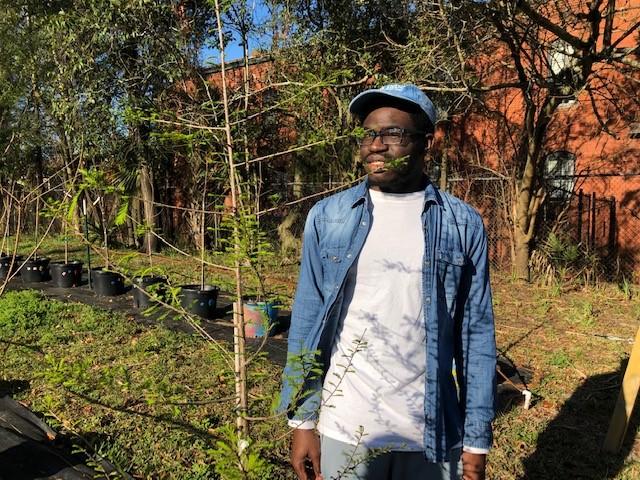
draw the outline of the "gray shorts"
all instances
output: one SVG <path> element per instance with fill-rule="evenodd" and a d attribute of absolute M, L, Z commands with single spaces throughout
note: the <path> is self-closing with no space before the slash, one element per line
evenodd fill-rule
<path fill-rule="evenodd" d="M 321 435 L 321 470 L 324 480 L 459 480 L 462 476 L 462 463 L 460 459 L 461 449 L 451 450 L 450 462 L 436 463 L 427 462 L 422 452 L 386 451 L 370 450 L 363 446 L 350 445 Z"/>

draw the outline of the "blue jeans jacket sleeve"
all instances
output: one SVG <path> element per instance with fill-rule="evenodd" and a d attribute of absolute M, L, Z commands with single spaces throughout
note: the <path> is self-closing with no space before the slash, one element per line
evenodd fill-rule
<path fill-rule="evenodd" d="M 284 411 L 291 406 L 288 417 L 295 420 L 316 420 L 318 415 L 322 385 L 322 371 L 316 360 L 316 352 L 309 350 L 308 340 L 312 335 L 312 330 L 319 328 L 324 304 L 324 298 L 322 290 L 323 272 L 319 251 L 319 234 L 317 222 L 318 204 L 310 210 L 305 224 L 301 262 L 298 285 L 294 299 L 290 329 L 288 339 L 288 357 L 283 376 L 283 389 L 279 411 Z"/>
<path fill-rule="evenodd" d="M 470 275 L 467 282 L 468 296 L 462 311 L 462 321 L 461 336 L 463 369 L 458 369 L 460 384 L 461 403 L 464 410 L 464 435 L 463 442 L 464 446 L 490 449 L 492 442 L 492 433 L 491 422 L 494 416 L 496 357 L 495 333 L 489 273 L 487 239 L 484 227 L 474 230 L 469 246 L 468 254 L 471 262 Z"/>

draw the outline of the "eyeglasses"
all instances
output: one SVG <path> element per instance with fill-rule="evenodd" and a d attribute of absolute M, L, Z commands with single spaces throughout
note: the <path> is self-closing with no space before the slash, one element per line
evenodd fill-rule
<path fill-rule="evenodd" d="M 424 132 L 408 130 L 403 128 L 394 127 L 392 128 L 386 128 L 376 132 L 375 130 L 369 129 L 365 129 L 364 132 L 355 138 L 359 146 L 365 146 L 371 145 L 376 138 L 379 137 L 383 145 L 394 145 L 403 144 L 405 139 L 414 136 L 423 136 L 427 133 Z"/>

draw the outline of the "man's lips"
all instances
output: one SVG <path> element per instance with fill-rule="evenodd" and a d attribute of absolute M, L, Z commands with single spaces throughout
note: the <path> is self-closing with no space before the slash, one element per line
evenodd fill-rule
<path fill-rule="evenodd" d="M 371 174 L 372 173 L 380 173 L 386 171 L 384 162 L 368 162 L 367 166 Z"/>
<path fill-rule="evenodd" d="M 385 164 L 389 159 L 378 157 L 372 158 L 367 158 L 366 162 L 367 166 L 371 173 L 375 173 L 380 172 L 385 170 Z"/>

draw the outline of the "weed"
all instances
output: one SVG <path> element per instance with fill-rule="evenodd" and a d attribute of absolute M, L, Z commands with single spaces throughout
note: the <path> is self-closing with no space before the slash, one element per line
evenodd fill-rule
<path fill-rule="evenodd" d="M 571 365 L 571 361 L 567 353 L 562 350 L 555 350 L 551 356 L 548 361 L 549 365 L 559 368 L 566 368 Z"/>
<path fill-rule="evenodd" d="M 543 285 L 552 286 L 557 290 L 557 285 L 576 284 L 574 283 L 592 284 L 601 268 L 601 259 L 581 243 L 575 243 L 571 238 L 550 232 L 547 237 L 532 254 L 530 262 L 533 276 L 539 280 Z"/>
<path fill-rule="evenodd" d="M 628 300 L 631 300 L 633 296 L 633 287 L 631 283 L 627 277 L 625 276 L 624 275 L 621 281 L 618 285 L 618 287 L 623 294 L 624 298 Z"/>
<path fill-rule="evenodd" d="M 528 422 L 517 422 L 515 434 L 518 439 L 526 444 L 531 447 L 535 446 L 539 433 L 535 425 L 533 425 Z"/>
<path fill-rule="evenodd" d="M 215 471 L 226 480 L 268 480 L 273 478 L 273 467 L 265 458 L 263 451 L 269 445 L 239 439 L 234 426 L 226 425 L 217 430 L 219 438 L 214 448 L 209 450 L 209 454 L 215 459 Z"/>
<path fill-rule="evenodd" d="M 591 301 L 585 301 L 578 304 L 577 308 L 574 310 L 574 314 L 570 317 L 570 321 L 579 325 L 585 329 L 591 329 L 595 325 L 597 320 L 596 309 Z"/>
<path fill-rule="evenodd" d="M 535 307 L 535 313 L 537 317 L 545 318 L 547 314 L 548 314 L 552 307 L 552 303 L 548 300 L 544 299 L 546 300 L 541 300 L 539 304 L 538 302 Z"/>

